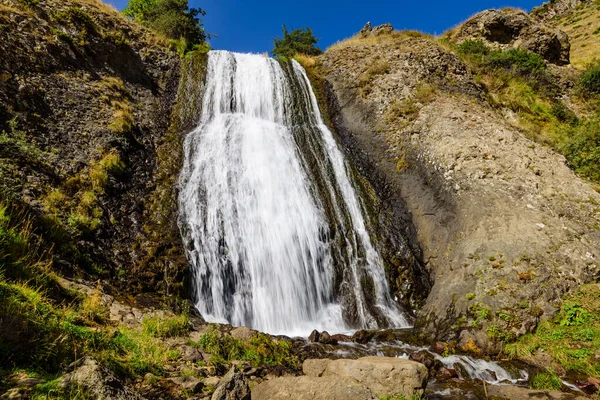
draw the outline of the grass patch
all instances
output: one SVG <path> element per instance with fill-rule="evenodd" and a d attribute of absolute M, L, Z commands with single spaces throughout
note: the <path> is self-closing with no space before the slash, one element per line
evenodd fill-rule
<path fill-rule="evenodd" d="M 96 193 L 104 193 L 108 183 L 108 179 L 110 175 L 118 176 L 125 171 L 125 165 L 121 160 L 119 155 L 116 149 L 112 149 L 107 153 L 103 155 L 101 159 L 91 162 L 89 167 L 88 176 L 91 186 Z"/>
<path fill-rule="evenodd" d="M 513 343 L 506 345 L 504 351 L 509 357 L 530 360 L 538 352 L 544 352 L 551 355 L 556 363 L 566 370 L 580 373 L 595 377 L 600 379 L 600 366 L 594 357 L 600 346 L 600 285 L 596 284 L 583 285 L 577 293 L 565 296 L 560 312 L 551 320 L 541 323 L 533 334 L 526 334 Z"/>
<path fill-rule="evenodd" d="M 160 338 L 167 338 L 186 334 L 190 330 L 189 317 L 185 314 L 173 317 L 159 317 L 145 318 L 142 322 L 143 329 L 145 333 L 153 337 Z"/>
<path fill-rule="evenodd" d="M 555 374 L 551 372 L 542 372 L 533 376 L 530 384 L 532 389 L 543 390 L 560 390 L 562 387 L 562 382 L 560 378 Z"/>
<path fill-rule="evenodd" d="M 578 84 L 580 89 L 585 96 L 593 96 L 600 95 L 600 59 L 596 59 L 588 64 L 582 72 L 579 77 Z"/>
<path fill-rule="evenodd" d="M 259 333 L 250 340 L 243 341 L 221 333 L 216 326 L 212 326 L 209 332 L 205 333 L 198 342 L 192 342 L 193 345 L 213 355 L 210 361 L 213 364 L 218 365 L 235 360 L 240 360 L 247 361 L 256 366 L 266 365 L 271 366 L 281 366 L 294 369 L 299 368 L 299 359 L 291 353 L 292 344 L 284 340 L 276 340 L 265 334 Z"/>

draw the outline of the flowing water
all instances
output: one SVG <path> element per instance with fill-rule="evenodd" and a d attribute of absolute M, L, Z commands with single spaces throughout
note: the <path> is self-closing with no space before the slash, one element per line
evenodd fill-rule
<path fill-rule="evenodd" d="M 197 128 L 187 135 L 184 143 L 185 159 L 180 179 L 180 222 L 194 276 L 196 306 L 207 321 L 244 325 L 273 334 L 306 335 L 314 328 L 334 332 L 387 326 L 406 327 L 409 323 L 390 295 L 382 260 L 371 239 L 364 205 L 354 183 L 351 171 L 334 137 L 324 123 L 305 71 L 295 61 L 283 63 L 258 55 L 211 51 L 208 59 L 206 89 L 203 100 L 201 120 Z"/>

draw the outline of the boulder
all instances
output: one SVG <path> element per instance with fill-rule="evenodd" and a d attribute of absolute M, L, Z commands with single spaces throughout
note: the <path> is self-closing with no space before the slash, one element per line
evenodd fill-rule
<path fill-rule="evenodd" d="M 308 376 L 317 377 L 321 377 L 323 374 L 327 366 L 333 360 L 327 359 L 308 359 L 303 362 L 302 369 L 304 374 Z"/>
<path fill-rule="evenodd" d="M 392 357 L 364 357 L 357 360 L 340 359 L 329 362 L 322 376 L 336 376 L 342 378 L 347 378 L 355 380 L 370 389 L 373 394 L 379 397 L 384 396 L 395 396 L 399 395 L 410 396 L 422 394 L 427 382 L 428 374 L 428 370 L 423 364 L 408 360 Z"/>
<path fill-rule="evenodd" d="M 323 332 L 322 332 L 319 338 L 319 343 L 334 345 L 338 344 L 337 340 L 333 339 L 331 335 L 326 331 L 325 331 Z"/>
<path fill-rule="evenodd" d="M 83 388 L 86 393 L 93 399 L 113 400 L 144 399 L 141 396 L 133 392 L 128 388 L 109 370 L 99 364 L 97 360 L 89 356 L 85 356 L 70 365 L 67 370 L 71 371 L 63 376 L 61 385 L 65 387 L 73 385 Z"/>
<path fill-rule="evenodd" d="M 351 342 L 352 340 L 352 338 L 350 336 L 342 334 L 335 334 L 330 337 L 338 342 L 343 342 L 341 343 L 347 342 Z"/>
<path fill-rule="evenodd" d="M 253 338 L 255 336 L 256 332 L 247 327 L 243 326 L 236 328 L 231 331 L 230 334 L 234 339 L 245 340 L 249 340 Z"/>
<path fill-rule="evenodd" d="M 201 351 L 198 348 L 187 345 L 184 345 L 179 347 L 179 349 L 178 349 L 182 359 L 185 361 L 195 362 L 203 360 L 203 356 Z"/>
<path fill-rule="evenodd" d="M 215 376 L 211 377 L 205 378 L 203 382 L 205 386 L 216 387 L 217 387 L 220 381 L 220 378 Z"/>
<path fill-rule="evenodd" d="M 365 344 L 369 342 L 372 338 L 373 336 L 373 332 L 368 331 L 364 330 L 359 330 L 353 334 L 352 339 L 353 342 L 361 344 Z"/>
<path fill-rule="evenodd" d="M 262 383 L 253 388 L 252 393 L 252 400 L 286 400 L 290 399 L 299 400 L 374 400 L 375 398 L 369 389 L 355 381 L 334 376 L 320 378 L 308 376 L 301 376 L 299 377 L 281 377 L 272 379 Z"/>
<path fill-rule="evenodd" d="M 319 342 L 320 334 L 317 330 L 313 330 L 309 336 L 309 341 L 313 343 Z"/>
<path fill-rule="evenodd" d="M 429 352 L 425 350 L 421 350 L 414 353 L 410 354 L 409 359 L 410 360 L 423 364 L 428 370 L 433 368 L 435 363 L 435 357 Z"/>
<path fill-rule="evenodd" d="M 244 375 L 236 371 L 235 367 L 232 367 L 226 375 L 221 380 L 211 398 L 213 400 L 250 400 L 250 391 L 247 380 Z"/>
<path fill-rule="evenodd" d="M 487 388 L 487 395 L 491 398 L 517 400 L 546 399 L 549 400 L 582 400 L 588 398 L 583 396 L 579 396 L 555 390 L 532 390 L 520 387 L 507 385 L 489 385 Z"/>
<path fill-rule="evenodd" d="M 372 27 L 370 22 L 367 22 L 364 26 L 359 33 L 359 36 L 364 37 L 377 36 L 391 33 L 395 30 L 391 24 L 387 23 L 374 27 Z"/>
<path fill-rule="evenodd" d="M 551 63 L 559 65 L 570 64 L 570 42 L 567 34 L 560 30 L 550 28 L 536 20 L 521 10 L 511 9 L 487 10 L 472 17 L 451 34 L 451 39 L 459 44 L 467 40 L 481 40 L 489 46 L 502 49 L 518 48 L 538 54 Z"/>
<path fill-rule="evenodd" d="M 182 389 L 187 390 L 193 393 L 197 393 L 201 392 L 204 385 L 201 380 L 192 376 L 181 376 L 177 377 L 168 378 L 168 380 L 174 383 L 182 388 Z"/>

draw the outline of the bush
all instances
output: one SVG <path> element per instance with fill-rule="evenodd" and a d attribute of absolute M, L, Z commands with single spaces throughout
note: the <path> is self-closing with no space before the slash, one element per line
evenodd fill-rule
<path fill-rule="evenodd" d="M 323 52 L 315 46 L 319 39 L 315 37 L 311 29 L 308 27 L 291 31 L 289 33 L 284 23 L 282 30 L 283 38 L 274 38 L 274 47 L 271 53 L 275 56 L 290 58 L 294 57 L 297 53 L 311 56 L 318 55 Z"/>
<path fill-rule="evenodd" d="M 501 68 L 514 71 L 522 75 L 527 75 L 537 73 L 543 71 L 545 68 L 545 64 L 543 58 L 536 54 L 526 51 L 518 49 L 512 49 L 505 51 L 491 51 L 486 62 L 491 68 Z"/>
<path fill-rule="evenodd" d="M 596 95 L 600 94 L 600 60 L 597 59 L 587 65 L 584 71 L 580 74 L 579 79 L 579 86 L 582 91 L 585 95 Z"/>
<path fill-rule="evenodd" d="M 564 154 L 570 164 L 578 174 L 596 182 L 600 182 L 600 118 L 596 117 L 581 124 L 577 127 L 566 133 L 567 137 L 564 143 L 558 146 L 559 151 Z"/>
<path fill-rule="evenodd" d="M 199 8 L 189 8 L 188 4 L 188 0 L 130 0 L 127 6 L 123 11 L 125 15 L 169 38 L 185 44 L 185 51 L 193 50 L 204 43 L 209 36 L 205 33 L 200 16 L 204 16 L 205 12 Z"/>
<path fill-rule="evenodd" d="M 465 55 L 487 55 L 490 53 L 490 49 L 480 40 L 467 40 L 458 45 L 457 48 L 458 52 Z"/>
<path fill-rule="evenodd" d="M 554 116 L 561 122 L 570 124 L 571 126 L 575 126 L 578 124 L 579 120 L 575 113 L 566 106 L 560 101 L 556 101 L 552 104 L 551 111 L 552 115 Z"/>

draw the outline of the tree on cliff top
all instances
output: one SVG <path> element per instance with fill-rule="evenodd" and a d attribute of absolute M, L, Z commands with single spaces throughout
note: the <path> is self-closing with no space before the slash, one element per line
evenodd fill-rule
<path fill-rule="evenodd" d="M 293 30 L 289 33 L 284 23 L 282 31 L 283 31 L 283 38 L 274 38 L 274 49 L 271 51 L 273 55 L 291 58 L 296 54 L 317 55 L 321 54 L 322 52 L 319 48 L 315 46 L 319 39 L 315 37 L 311 29 L 307 27 L 305 28 Z"/>
<path fill-rule="evenodd" d="M 205 16 L 205 11 L 199 8 L 189 8 L 188 4 L 188 0 L 129 0 L 127 7 L 123 10 L 123 14 L 144 25 L 164 35 L 170 39 L 182 42 L 176 47 L 184 52 L 204 43 L 209 35 L 206 34 L 200 16 Z"/>

